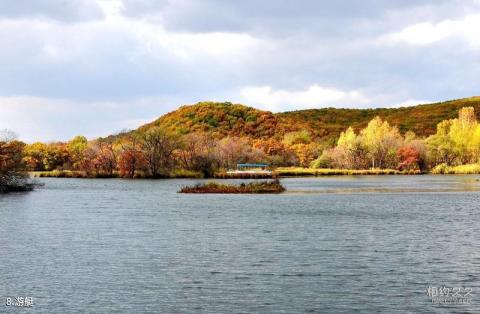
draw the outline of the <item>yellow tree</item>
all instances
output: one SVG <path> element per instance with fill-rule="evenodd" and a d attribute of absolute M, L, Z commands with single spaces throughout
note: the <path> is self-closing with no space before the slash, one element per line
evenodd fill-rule
<path fill-rule="evenodd" d="M 445 120 L 437 124 L 437 130 L 435 134 L 430 136 L 426 139 L 427 149 L 427 155 L 430 162 L 432 166 L 440 163 L 444 163 L 449 164 L 453 163 L 456 157 L 454 150 L 454 144 L 449 134 L 451 125 L 452 125 L 452 120 Z"/>
<path fill-rule="evenodd" d="M 471 142 L 474 134 L 477 127 L 477 123 L 473 107 L 466 107 L 459 110 L 459 118 L 453 120 L 449 131 L 449 135 L 454 145 L 454 150 L 458 157 L 460 163 L 466 163 L 471 161 L 473 155 Z"/>
<path fill-rule="evenodd" d="M 336 152 L 335 156 L 343 160 L 337 160 L 337 163 L 343 167 L 351 169 L 356 169 L 365 167 L 365 150 L 362 146 L 360 137 L 355 134 L 353 128 L 349 127 L 346 131 L 341 133 L 338 142 L 336 149 L 335 147 Z"/>
<path fill-rule="evenodd" d="M 301 131 L 290 132 L 285 134 L 283 140 L 283 144 L 289 149 L 293 151 L 295 155 L 299 165 L 303 167 L 308 167 L 310 164 L 318 155 L 319 148 L 317 144 L 312 142 L 310 134 L 307 130 L 299 130 Z"/>
<path fill-rule="evenodd" d="M 471 140 L 469 144 L 469 149 L 472 153 L 473 161 L 475 162 L 479 162 L 480 156 L 480 125 L 477 125 L 474 130 L 472 136 Z"/>
<path fill-rule="evenodd" d="M 44 164 L 44 160 L 46 153 L 47 149 L 47 145 L 43 143 L 37 142 L 35 143 L 29 144 L 25 146 L 23 154 L 23 160 L 28 170 L 32 170 L 37 171 L 45 170 Z"/>
<path fill-rule="evenodd" d="M 396 166 L 397 161 L 397 149 L 401 146 L 403 139 L 397 128 L 390 126 L 388 122 L 383 120 L 377 116 L 369 122 L 366 128 L 362 130 L 360 134 L 362 143 L 367 151 L 371 161 L 372 168 L 378 167 L 380 168 Z"/>
<path fill-rule="evenodd" d="M 67 148 L 70 155 L 71 160 L 72 160 L 74 170 L 75 169 L 82 169 L 85 163 L 85 153 L 87 149 L 88 145 L 88 143 L 87 139 L 83 136 L 76 136 L 70 140 L 67 144 Z"/>
<path fill-rule="evenodd" d="M 352 127 L 349 127 L 346 131 L 341 133 L 337 144 L 339 147 L 343 147 L 347 149 L 354 149 L 357 143 L 357 136 L 354 131 Z"/>

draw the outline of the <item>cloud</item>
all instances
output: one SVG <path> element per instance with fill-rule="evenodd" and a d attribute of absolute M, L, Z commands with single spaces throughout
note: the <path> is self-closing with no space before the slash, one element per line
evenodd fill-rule
<path fill-rule="evenodd" d="M 351 1 L 346 0 L 326 2 L 314 0 L 305 0 L 300 3 L 294 0 L 269 0 L 257 1 L 253 0 L 235 1 L 209 0 L 196 1 L 192 0 L 173 1 L 137 0 L 123 0 L 123 14 L 136 18 L 142 18 L 154 22 L 161 23 L 168 29 L 192 32 L 253 32 L 261 37 L 265 36 L 278 37 L 288 34 L 309 33 L 320 34 L 324 36 L 334 36 L 339 33 L 346 35 L 350 32 L 357 34 L 359 30 L 364 30 L 365 21 L 381 20 L 392 12 L 406 11 L 420 7 L 428 7 L 430 12 L 440 13 L 443 5 L 448 4 L 450 15 L 457 11 L 456 7 L 461 7 L 462 1 L 429 0 L 403 1 L 377 0 Z M 412 14 L 403 16 L 403 20 L 411 20 Z"/>
<path fill-rule="evenodd" d="M 64 139 L 81 132 L 92 137 L 106 134 L 158 116 L 181 105 L 207 100 L 240 102 L 276 111 L 328 106 L 349 107 L 387 107 L 411 100 L 459 98 L 478 94 L 480 63 L 478 56 L 479 38 L 480 2 L 471 0 L 410 0 L 400 1 L 380 0 L 323 2 L 308 0 L 300 2 L 291 0 L 237 1 L 203 0 L 71 0 L 19 0 L 2 3 L 0 15 L 0 129 L 7 125 L 29 139 Z M 76 124 L 76 116 L 83 121 L 81 125 Z"/>
<path fill-rule="evenodd" d="M 316 108 L 328 106 L 355 106 L 368 104 L 370 100 L 360 92 L 355 90 L 349 91 L 344 91 L 336 88 L 328 87 L 324 87 L 317 85 L 313 85 L 304 90 L 289 91 L 280 89 L 276 90 L 269 86 L 251 87 L 246 87 L 241 90 L 240 93 L 247 103 L 255 104 L 271 111 L 288 110 L 292 110 L 296 108 Z"/>
<path fill-rule="evenodd" d="M 0 123 L 1 129 L 7 129 L 13 131 L 23 140 L 28 142 L 43 141 L 68 140 L 74 136 L 81 134 L 93 139 L 99 136 L 106 136 L 125 129 L 134 129 L 146 122 L 154 120 L 158 117 L 158 112 L 165 112 L 173 109 L 176 105 L 171 105 L 172 101 L 164 99 L 138 99 L 130 103 L 110 102 L 83 102 L 64 99 L 23 96 L 13 96 L 9 97 L 0 97 Z"/>
<path fill-rule="evenodd" d="M 382 36 L 382 40 L 386 42 L 397 43 L 406 43 L 412 45 L 428 45 L 447 39 L 452 40 L 459 39 L 464 40 L 473 47 L 480 48 L 480 34 L 478 31 L 480 28 L 480 14 L 472 14 L 466 16 L 461 19 L 453 20 L 444 20 L 438 23 L 424 22 L 411 25 L 397 32 L 395 32 Z"/>
<path fill-rule="evenodd" d="M 0 13 L 0 17 L 15 18 L 45 18 L 62 21 L 63 22 L 75 22 L 99 19 L 103 18 L 103 13 L 97 1 L 95 0 L 70 0 L 66 1 L 62 0 L 16 0 L 14 1 L 8 1 L 8 3 L 2 3 Z M 6 0 L 2 2 L 7 2 Z"/>
<path fill-rule="evenodd" d="M 406 100 L 396 104 L 394 104 L 390 107 L 403 107 L 414 106 L 424 104 L 433 103 L 436 101 L 428 100 L 409 99 Z"/>
<path fill-rule="evenodd" d="M 83 99 L 94 100 L 122 100 L 184 92 L 186 87 L 193 96 L 199 90 L 211 92 L 213 88 L 223 89 L 218 85 L 219 80 L 229 84 L 228 76 L 239 75 L 242 71 L 242 62 L 254 57 L 253 53 L 260 49 L 264 43 L 249 34 L 237 33 L 187 33 L 166 31 L 161 25 L 152 24 L 118 15 L 113 5 L 105 9 L 107 19 L 76 24 L 59 25 L 53 21 L 33 19 L 0 20 L 0 44 L 3 48 L 0 52 L 0 65 L 4 73 L 0 76 L 0 94 L 21 95 L 31 95 L 43 97 Z"/>
<path fill-rule="evenodd" d="M 289 90 L 275 89 L 269 86 L 246 87 L 241 89 L 239 93 L 241 95 L 240 102 L 256 105 L 259 108 L 270 111 L 277 112 L 301 109 L 332 107 L 343 108 L 367 108 L 382 107 L 386 108 L 414 106 L 421 104 L 433 103 L 433 100 L 409 99 L 407 91 L 398 90 L 392 93 L 381 93 L 369 91 L 353 90 L 343 90 L 332 87 L 324 87 L 317 85 L 312 85 L 305 89 L 297 90 Z"/>

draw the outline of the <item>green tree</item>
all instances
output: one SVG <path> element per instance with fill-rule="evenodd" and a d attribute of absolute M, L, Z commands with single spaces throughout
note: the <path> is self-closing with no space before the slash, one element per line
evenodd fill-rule
<path fill-rule="evenodd" d="M 85 157 L 85 153 L 87 149 L 88 145 L 88 140 L 83 136 L 76 136 L 70 140 L 67 144 L 67 147 L 73 166 L 74 169 L 80 169 L 84 168 L 86 162 Z"/>

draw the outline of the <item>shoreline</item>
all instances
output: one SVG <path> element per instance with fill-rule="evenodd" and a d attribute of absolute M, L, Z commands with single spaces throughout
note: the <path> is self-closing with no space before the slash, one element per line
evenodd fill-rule
<path fill-rule="evenodd" d="M 274 172 L 272 176 L 268 178 L 264 176 L 234 176 L 216 175 L 211 177 L 187 175 L 183 176 L 179 175 L 172 176 L 156 177 L 140 176 L 133 178 L 123 178 L 116 174 L 112 175 L 113 176 L 103 175 L 88 174 L 81 172 L 69 171 L 59 173 L 50 171 L 40 172 L 27 172 L 31 178 L 68 178 L 91 179 L 125 179 L 130 180 L 145 179 L 149 180 L 166 179 L 218 179 L 222 180 L 239 179 L 270 179 L 280 178 L 323 177 L 346 176 L 409 176 L 432 175 L 480 175 L 480 173 L 444 173 L 401 171 L 386 169 L 359 170 L 337 169 L 313 169 L 305 168 L 302 170 L 296 169 L 292 169 L 288 171 L 284 170 Z"/>

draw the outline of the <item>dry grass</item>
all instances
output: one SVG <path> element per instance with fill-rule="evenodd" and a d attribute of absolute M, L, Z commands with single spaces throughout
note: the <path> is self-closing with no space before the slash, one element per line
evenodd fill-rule
<path fill-rule="evenodd" d="M 54 170 L 50 171 L 32 172 L 30 173 L 35 177 L 45 177 L 66 178 L 98 178 L 117 177 L 117 174 L 114 174 L 113 176 L 97 174 L 92 173 L 88 173 L 84 171 L 83 171 L 61 170 Z"/>
<path fill-rule="evenodd" d="M 400 171 L 392 169 L 372 169 L 364 170 L 342 169 L 317 169 L 311 168 L 289 167 L 280 167 L 275 170 L 279 177 L 298 176 L 323 176 L 346 175 L 386 175 L 409 174 L 420 174 L 420 171 Z"/>
<path fill-rule="evenodd" d="M 88 173 L 84 171 L 60 170 L 51 170 L 53 171 L 48 171 L 30 172 L 31 175 L 35 177 L 43 177 L 66 178 L 116 178 L 120 177 L 119 172 L 114 172 L 112 175 L 99 173 Z M 174 170 L 167 176 L 164 178 L 203 178 L 203 174 L 200 172 L 191 171 L 183 169 L 177 169 L 179 170 Z M 146 179 L 151 177 L 142 172 L 135 173 L 135 178 L 141 178 Z"/>
<path fill-rule="evenodd" d="M 436 174 L 480 174 L 480 164 L 470 164 L 455 166 L 449 166 L 445 164 L 440 164 L 433 168 L 431 172 L 431 173 Z"/>

